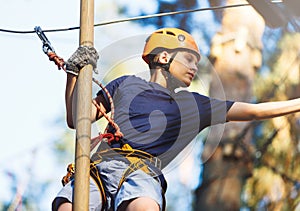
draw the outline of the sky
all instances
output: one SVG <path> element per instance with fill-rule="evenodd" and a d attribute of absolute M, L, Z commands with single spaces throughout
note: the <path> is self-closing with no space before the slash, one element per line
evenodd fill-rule
<path fill-rule="evenodd" d="M 10 34 L 1 32 L 0 35 L 1 56 L 2 66 L 1 70 L 2 74 L 0 86 L 0 91 L 2 99 L 0 115 L 1 117 L 1 133 L 2 137 L 1 146 L 0 160 L 7 158 L 13 154 L 25 149 L 29 149 L 37 144 L 44 144 L 47 139 L 51 136 L 51 132 L 47 130 L 49 123 L 57 115 L 64 111 L 63 93 L 65 76 L 63 72 L 56 70 L 55 65 L 48 61 L 47 57 L 42 50 L 42 44 L 35 33 L 29 34 Z M 3 2 L 0 10 L 1 20 L 1 28 L 15 30 L 33 30 L 35 26 L 39 25 L 43 28 L 54 28 L 73 25 L 78 25 L 78 8 L 73 4 L 73 9 L 68 2 L 63 1 L 59 4 L 62 10 L 70 9 L 77 12 L 70 12 L 70 16 L 63 13 L 57 13 L 55 6 L 55 1 L 50 3 L 34 0 L 27 0 Z M 60 54 L 69 54 L 71 50 L 75 48 L 78 41 L 76 32 L 54 35 L 56 39 L 56 44 L 59 48 Z"/>
<path fill-rule="evenodd" d="M 1 133 L 0 150 L 0 200 L 11 200 L 12 195 L 8 194 L 10 190 L 10 181 L 7 175 L 9 172 L 20 175 L 21 171 L 23 176 L 18 181 L 19 193 L 25 192 L 28 187 L 29 189 L 30 176 L 49 178 L 58 176 L 62 171 L 53 171 L 55 168 L 51 162 L 49 148 L 53 142 L 61 133 L 64 128 L 56 128 L 54 123 L 59 117 L 64 115 L 64 93 L 65 75 L 63 71 L 58 71 L 54 64 L 48 61 L 47 57 L 42 50 L 42 44 L 38 37 L 35 33 L 29 34 L 12 34 L 0 32 L 0 52 L 2 64 L 0 82 L 1 109 L 0 110 L 0 128 Z M 0 14 L 0 28 L 12 30 L 29 31 L 33 30 L 35 26 L 40 26 L 44 29 L 51 29 L 75 26 L 79 25 L 79 0 L 65 1 L 54 0 L 50 1 L 28 0 L 12 0 L 10 1 L 1 1 Z M 70 55 L 78 45 L 78 30 L 76 31 L 51 34 L 48 35 L 49 40 L 54 42 L 58 52 L 63 56 Z M 52 197 L 58 187 L 52 189 L 52 193 L 48 195 Z M 30 171 L 39 171 L 39 173 Z"/>
<path fill-rule="evenodd" d="M 0 200 L 10 201 L 13 194 L 10 189 L 11 181 L 8 175 L 12 174 L 23 175 L 18 182 L 19 193 L 23 193 L 30 187 L 31 175 L 38 177 L 52 181 L 57 179 L 57 185 L 48 190 L 48 195 L 41 199 L 41 209 L 49 207 L 49 202 L 61 187 L 60 176 L 65 173 L 65 169 L 59 169 L 54 166 L 50 148 L 53 142 L 59 138 L 67 127 L 66 125 L 60 128 L 55 125 L 56 120 L 65 116 L 64 93 L 66 76 L 64 72 L 57 69 L 54 63 L 50 62 L 42 50 L 42 43 L 35 33 L 27 34 L 16 34 L 0 32 L 0 54 L 1 60 L 0 94 L 1 98 L 0 121 L 1 134 L 0 149 Z M 44 29 L 55 29 L 79 26 L 80 12 L 80 0 L 54 0 L 50 1 L 32 0 L 14 0 L 6 1 L 0 0 L 0 29 L 23 31 L 32 31 L 36 25 Z M 95 46 L 100 50 L 106 51 L 109 45 L 113 45 L 121 39 L 129 36 L 141 34 L 140 28 L 135 26 L 127 30 L 125 24 L 116 24 L 99 29 L 95 29 Z M 79 40 L 79 29 L 65 32 L 45 33 L 52 44 L 58 55 L 66 59 L 73 53 L 78 46 Z M 101 14 L 97 13 L 99 5 L 95 4 L 95 21 L 102 22 L 114 19 L 113 15 L 117 13 L 111 3 L 103 4 Z M 147 3 L 143 3 L 150 14 L 154 6 Z M 150 26 L 142 32 L 154 30 Z M 125 30 L 120 30 L 121 25 Z"/>

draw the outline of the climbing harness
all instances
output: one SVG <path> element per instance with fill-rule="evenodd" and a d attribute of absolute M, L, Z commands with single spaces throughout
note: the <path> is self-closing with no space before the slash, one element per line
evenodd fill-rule
<path fill-rule="evenodd" d="M 101 141 L 106 142 L 109 146 L 113 142 L 117 142 L 120 144 L 120 148 L 110 148 L 96 152 L 92 155 L 90 165 L 90 175 L 97 185 L 101 193 L 102 205 L 102 211 L 107 207 L 107 200 L 105 190 L 98 170 L 96 165 L 105 160 L 113 158 L 118 160 L 122 160 L 126 162 L 128 166 L 123 173 L 118 185 L 118 191 L 123 183 L 129 175 L 137 170 L 141 170 L 158 180 L 160 183 L 164 192 L 166 191 L 166 183 L 164 179 L 160 170 L 161 168 L 161 162 L 159 158 L 155 157 L 148 153 L 140 150 L 133 149 L 129 144 L 124 142 L 123 138 L 123 134 L 120 130 L 119 126 L 114 122 L 114 105 L 112 97 L 106 88 L 99 81 L 92 77 L 92 81 L 98 85 L 103 90 L 107 96 L 110 104 L 111 109 L 110 116 L 106 114 L 105 110 L 95 100 L 91 100 L 97 109 L 97 119 L 101 115 L 105 117 L 108 122 L 107 126 L 104 131 L 105 132 L 100 134 L 91 140 L 91 152 Z M 43 51 L 48 56 L 49 60 L 54 62 L 60 71 L 62 69 L 67 72 L 65 61 L 55 53 L 54 49 L 40 27 L 36 26 L 35 30 L 39 37 L 43 43 Z M 62 179 L 63 187 L 74 178 L 75 172 L 75 164 L 68 164 L 67 173 Z M 114 133 L 108 132 L 109 126 L 113 127 Z M 165 198 L 164 200 L 164 207 L 165 205 Z"/>
<path fill-rule="evenodd" d="M 128 175 L 135 171 L 139 169 L 143 171 L 149 175 L 154 177 L 159 175 L 160 173 L 155 170 L 156 169 L 161 169 L 161 162 L 159 158 L 155 157 L 148 153 L 143 151 L 134 149 L 114 148 L 112 148 L 104 150 L 94 153 L 91 159 L 95 165 L 103 161 L 108 160 L 112 158 L 114 159 L 121 160 L 128 164 L 128 166 L 126 170 L 125 170 L 119 183 L 118 188 L 120 188 L 123 183 L 126 179 Z M 156 167 L 152 169 L 151 167 Z"/>
<path fill-rule="evenodd" d="M 97 184 L 102 194 L 103 207 L 101 208 L 103 209 L 107 206 L 106 201 L 107 201 L 104 189 L 101 178 L 97 169 L 96 165 L 104 161 L 115 160 L 122 161 L 129 165 L 127 167 L 123 172 L 117 188 L 117 193 L 123 184 L 126 180 L 130 174 L 138 170 L 142 170 L 145 173 L 149 175 L 159 182 L 162 188 L 163 193 L 162 196 L 163 197 L 162 210 L 165 210 L 166 203 L 164 194 L 165 194 L 167 188 L 167 184 L 163 175 L 161 171 L 161 161 L 159 158 L 155 157 L 148 153 L 140 150 L 132 149 L 128 144 L 124 144 L 122 148 L 111 148 L 94 153 L 91 158 L 92 162 L 90 172 L 91 170 L 91 175 L 94 180 Z"/>

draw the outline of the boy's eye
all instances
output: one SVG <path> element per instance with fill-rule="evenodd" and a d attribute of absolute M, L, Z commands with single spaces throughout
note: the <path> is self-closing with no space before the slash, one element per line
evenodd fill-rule
<path fill-rule="evenodd" d="M 193 61 L 193 57 L 191 56 L 186 56 L 186 60 L 189 62 L 192 62 Z"/>

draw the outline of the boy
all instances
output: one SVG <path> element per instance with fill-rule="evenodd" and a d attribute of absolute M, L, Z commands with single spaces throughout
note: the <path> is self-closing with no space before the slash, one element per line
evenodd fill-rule
<path fill-rule="evenodd" d="M 230 121 L 246 121 L 267 119 L 300 111 L 300 98 L 288 101 L 253 104 L 212 99 L 197 93 L 188 92 L 184 88 L 190 85 L 197 71 L 197 65 L 201 57 L 196 43 L 191 35 L 184 31 L 176 28 L 164 28 L 156 31 L 150 35 L 146 41 L 142 57 L 149 66 L 151 76 L 149 82 L 135 76 L 123 76 L 112 81 L 106 87 L 113 100 L 115 108 L 115 122 L 119 126 L 122 136 L 110 141 L 108 148 L 113 148 L 116 154 L 106 153 L 113 151 L 101 148 L 91 157 L 95 161 L 100 178 L 98 179 L 104 188 L 99 191 L 94 180 L 90 181 L 90 210 L 163 210 L 165 206 L 164 199 L 164 194 L 166 190 L 166 183 L 160 169 L 164 167 L 202 130 L 209 126 Z M 67 112 L 67 123 L 70 128 L 74 128 L 74 118 L 72 108 L 72 99 L 78 73 L 82 66 L 82 54 L 86 57 L 89 63 L 95 67 L 98 56 L 94 48 L 80 47 L 67 62 L 66 108 Z M 72 199 L 73 183 L 71 180 L 62 190 L 53 202 L 53 210 L 72 210 Z M 91 121 L 96 121 L 103 116 L 99 109 L 105 112 L 112 110 L 109 101 L 109 96 L 101 89 L 93 101 Z M 117 131 L 115 126 L 110 125 L 109 132 L 113 134 Z M 124 145 L 129 146 L 125 150 Z"/>

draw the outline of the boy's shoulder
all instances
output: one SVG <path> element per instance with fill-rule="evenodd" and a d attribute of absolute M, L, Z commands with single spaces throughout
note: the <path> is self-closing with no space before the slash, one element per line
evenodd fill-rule
<path fill-rule="evenodd" d="M 125 76 L 121 76 L 111 81 L 110 83 L 118 84 L 120 85 L 121 83 L 128 84 L 147 84 L 148 82 L 142 78 L 139 77 L 135 75 L 123 75 Z"/>

